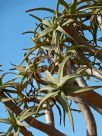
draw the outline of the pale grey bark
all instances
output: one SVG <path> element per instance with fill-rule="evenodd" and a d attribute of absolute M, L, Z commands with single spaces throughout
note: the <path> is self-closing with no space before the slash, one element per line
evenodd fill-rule
<path fill-rule="evenodd" d="M 97 136 L 97 129 L 95 120 L 93 115 L 88 105 L 84 100 L 84 99 L 79 97 L 75 97 L 75 101 L 76 101 L 84 117 L 86 123 L 87 129 L 86 135 L 89 136 Z M 86 82 L 83 78 L 79 77 L 76 79 L 76 80 L 79 86 L 83 87 L 87 86 Z"/>
<path fill-rule="evenodd" d="M 50 125 L 54 127 L 55 126 L 54 121 L 54 117 L 53 113 L 52 108 L 51 108 L 47 106 L 47 108 L 45 110 L 45 116 L 46 122 L 49 126 Z"/>
<path fill-rule="evenodd" d="M 87 71 L 86 72 L 90 75 L 92 75 L 96 78 L 102 80 L 102 71 L 97 69 L 96 68 L 92 66 L 90 70 L 89 68 L 85 70 Z"/>

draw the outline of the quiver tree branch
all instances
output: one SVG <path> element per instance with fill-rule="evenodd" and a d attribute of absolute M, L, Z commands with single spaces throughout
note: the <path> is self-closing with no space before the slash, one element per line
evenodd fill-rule
<path fill-rule="evenodd" d="M 102 114 L 102 96 L 97 93 L 93 91 L 92 92 L 88 92 L 88 95 L 83 96 L 84 100 L 94 109 L 101 114 Z"/>
<path fill-rule="evenodd" d="M 74 99 L 78 106 L 83 115 L 84 119 L 86 123 L 88 134 L 87 132 L 88 136 L 97 136 L 97 130 L 96 125 L 93 114 L 92 113 L 89 107 L 81 97 L 75 97 Z"/>
<path fill-rule="evenodd" d="M 24 136 L 33 136 L 33 134 L 24 127 L 22 127 L 21 126 L 20 131 Z"/>
<path fill-rule="evenodd" d="M 53 113 L 52 108 L 47 105 L 49 104 L 44 104 L 45 106 L 45 116 L 46 122 L 49 126 L 50 125 L 54 127 L 55 126 L 54 123 L 54 117 Z"/>
<path fill-rule="evenodd" d="M 97 136 L 97 129 L 94 117 L 88 105 L 84 100 L 83 98 L 85 97 L 80 98 L 82 97 L 75 97 L 75 101 L 78 101 L 75 103 L 77 103 L 80 109 L 80 110 L 82 113 L 84 117 L 87 127 L 87 136 Z M 83 87 L 87 86 L 86 81 L 82 78 L 77 78 L 76 80 L 79 86 Z"/>
<path fill-rule="evenodd" d="M 86 72 L 90 75 L 92 75 L 96 78 L 102 80 L 102 71 L 97 69 L 96 68 L 92 66 L 91 69 L 87 69 Z"/>
<path fill-rule="evenodd" d="M 25 120 L 29 126 L 30 125 L 32 127 L 37 129 L 51 136 L 65 136 L 65 134 L 61 132 L 52 126 L 46 124 L 41 122 L 30 116 L 31 117 L 26 118 Z M 14 102 L 10 101 L 6 102 L 4 102 L 5 105 L 18 116 L 22 111 Z M 1 96 L 6 98 L 6 95 L 3 93 L 1 95 Z M 25 133 L 25 131 L 22 130 L 24 129 L 22 129 L 21 133 L 23 131 L 23 133 Z M 2 90 L 2 92 L 3 92 L 6 90 Z"/>

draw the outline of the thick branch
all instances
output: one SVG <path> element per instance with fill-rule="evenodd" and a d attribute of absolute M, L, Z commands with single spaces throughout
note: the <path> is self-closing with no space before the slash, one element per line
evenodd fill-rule
<path fill-rule="evenodd" d="M 33 136 L 33 134 L 24 127 L 22 127 L 21 126 L 20 131 L 24 136 Z"/>
<path fill-rule="evenodd" d="M 89 75 L 93 75 L 95 78 L 102 80 L 102 71 L 99 70 L 92 66 L 91 69 L 86 69 L 86 71 Z"/>
<path fill-rule="evenodd" d="M 80 97 L 75 97 L 75 101 L 77 101 L 77 103 L 84 117 L 85 121 L 87 125 L 87 136 L 97 136 L 97 130 L 96 125 L 93 114 L 92 113 L 89 107 L 85 101 Z M 78 84 L 79 84 L 79 86 L 83 87 L 87 86 L 86 81 L 82 78 L 78 78 L 76 79 Z"/>
<path fill-rule="evenodd" d="M 75 97 L 74 99 L 77 104 L 78 104 L 79 108 L 83 115 L 86 123 L 87 128 L 88 136 L 97 136 L 97 130 L 95 121 L 92 113 L 89 107 L 81 97 Z"/>
<path fill-rule="evenodd" d="M 46 122 L 49 126 L 50 125 L 54 127 L 55 126 L 54 123 L 54 117 L 53 113 L 52 108 L 50 108 L 46 103 L 45 116 Z"/>

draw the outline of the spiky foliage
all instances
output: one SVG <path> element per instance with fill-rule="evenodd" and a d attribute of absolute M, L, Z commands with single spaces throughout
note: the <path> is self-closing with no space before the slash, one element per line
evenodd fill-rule
<path fill-rule="evenodd" d="M 67 113 L 71 124 L 74 131 L 74 123 L 72 113 L 71 100 L 75 101 L 75 98 L 80 97 L 85 100 L 85 104 L 89 105 L 100 113 L 102 113 L 102 97 L 93 90 L 102 87 L 100 86 L 86 86 L 82 84 L 81 80 L 90 80 L 94 78 L 102 81 L 101 63 L 102 59 L 102 48 L 101 46 L 102 38 L 97 36 L 97 32 L 102 26 L 102 1 L 82 0 L 73 0 L 70 4 L 63 0 L 58 0 L 55 10 L 53 9 L 43 7 L 39 8 L 32 9 L 25 11 L 32 17 L 38 20 L 39 22 L 34 29 L 35 30 L 24 32 L 23 34 L 29 33 L 33 34 L 32 39 L 34 46 L 30 48 L 24 49 L 25 51 L 24 57 L 20 65 L 12 65 L 15 67 L 10 70 L 16 70 L 16 76 L 8 82 L 3 82 L 4 73 L 0 78 L 1 82 L 0 83 L 1 96 L 0 97 L 1 102 L 7 105 L 8 102 L 12 102 L 14 103 L 23 110 L 26 108 L 25 112 L 19 114 L 23 116 L 23 120 L 29 116 L 33 116 L 33 120 L 38 117 L 45 115 L 44 110 L 49 109 L 52 109 L 55 105 L 59 112 L 60 120 L 60 125 L 63 119 L 65 125 L 65 114 Z M 9 107 L 9 119 L 0 119 L 0 121 L 11 124 L 12 130 L 15 130 L 15 124 L 17 129 L 17 136 L 19 131 L 22 126 L 17 123 L 19 118 L 15 116 L 13 112 L 17 113 L 11 107 L 12 113 L 10 110 L 10 104 Z M 38 10 L 47 11 L 53 14 L 48 18 L 40 18 L 31 13 Z M 11 114 L 16 123 L 12 126 Z M 90 39 L 86 33 L 91 35 Z M 9 130 L 7 134 L 11 133 Z M 81 79 L 79 84 L 78 80 Z M 61 109 L 63 109 L 63 115 Z M 60 5 L 61 9 L 59 10 Z M 30 104 L 33 103 L 33 106 Z"/>

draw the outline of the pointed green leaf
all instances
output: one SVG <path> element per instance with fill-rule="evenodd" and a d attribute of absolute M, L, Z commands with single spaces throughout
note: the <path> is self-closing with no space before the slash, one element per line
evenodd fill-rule
<path fill-rule="evenodd" d="M 42 22 L 42 19 L 34 15 L 30 14 L 29 13 L 30 16 L 36 19 L 40 22 Z M 33 33 L 34 33 L 34 32 L 33 31 Z"/>
<path fill-rule="evenodd" d="M 34 34 L 34 31 L 25 31 L 27 32 L 23 32 L 22 35 L 27 34 Z"/>
<path fill-rule="evenodd" d="M 61 109 L 59 105 L 55 103 L 55 105 L 57 108 L 59 113 L 60 121 L 60 126 L 61 124 L 62 118 L 62 114 Z"/>
<path fill-rule="evenodd" d="M 55 92 L 51 92 L 45 95 L 40 102 L 37 109 L 36 114 L 37 115 L 43 103 L 49 99 L 57 95 L 58 95 L 59 91 Z"/>
<path fill-rule="evenodd" d="M 11 124 L 10 120 L 8 119 L 4 119 L 0 118 L 0 122 L 4 123 Z"/>
<path fill-rule="evenodd" d="M 67 24 L 67 26 L 71 24 L 73 21 L 73 19 L 68 19 L 67 21 L 62 24 L 62 26 L 66 26 Z"/>
<path fill-rule="evenodd" d="M 60 63 L 58 73 L 59 79 L 59 83 L 63 77 L 64 67 L 66 62 L 70 57 L 71 56 L 66 56 L 68 57 L 65 57 L 61 64 Z"/>
<path fill-rule="evenodd" d="M 83 87 L 73 92 L 76 94 L 83 95 L 89 91 L 91 91 L 95 89 L 101 88 L 102 86 L 86 86 L 88 87 Z M 76 89 L 77 89 L 77 88 L 76 87 Z"/>
<path fill-rule="evenodd" d="M 80 77 L 82 75 L 70 74 L 72 75 L 67 75 L 63 77 L 58 85 L 60 87 L 64 85 L 68 80 L 72 80 L 76 78 L 76 77 Z"/>
<path fill-rule="evenodd" d="M 102 7 L 102 6 L 89 6 L 79 11 L 83 11 L 91 9 L 101 9 Z"/>
<path fill-rule="evenodd" d="M 51 25 L 48 21 L 44 20 L 42 20 L 42 23 L 47 26 L 50 27 L 51 27 Z"/>
<path fill-rule="evenodd" d="M 28 117 L 34 114 L 34 112 L 31 112 L 30 109 L 25 109 L 24 112 L 23 110 L 19 116 L 19 121 L 23 121 Z"/>
<path fill-rule="evenodd" d="M 57 87 L 51 86 L 45 86 L 41 88 L 38 92 L 39 93 L 45 91 L 50 92 L 57 89 L 55 88 Z"/>
<path fill-rule="evenodd" d="M 38 38 L 37 36 L 38 39 L 43 37 L 50 33 L 51 32 L 56 28 L 53 27 L 49 27 L 43 30 L 43 31 L 39 33 Z"/>
<path fill-rule="evenodd" d="M 62 27 L 58 25 L 59 26 L 55 29 L 66 35 L 72 39 L 73 39 Z"/>
<path fill-rule="evenodd" d="M 72 115 L 69 104 L 68 103 L 67 99 L 64 93 L 62 91 L 60 95 L 59 94 L 57 98 L 58 100 L 58 101 L 64 109 L 68 115 L 71 125 L 74 131 L 74 124 Z"/>
<path fill-rule="evenodd" d="M 26 12 L 30 12 L 39 10 L 48 11 L 52 13 L 56 12 L 53 10 L 53 9 L 41 7 L 42 8 L 36 8 L 27 10 Z"/>
<path fill-rule="evenodd" d="M 13 100 L 15 98 L 10 98 L 0 97 L 0 102 L 5 102 Z"/>
<path fill-rule="evenodd" d="M 54 78 L 54 75 L 53 77 L 49 71 L 45 71 L 45 75 L 47 79 L 47 81 L 55 85 L 59 84 L 58 83 L 57 79 Z"/>
<path fill-rule="evenodd" d="M 85 72 L 86 69 L 88 69 L 88 67 L 80 67 L 82 68 L 78 68 L 75 73 L 77 74 L 81 74 L 81 73 Z"/>

